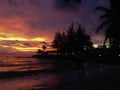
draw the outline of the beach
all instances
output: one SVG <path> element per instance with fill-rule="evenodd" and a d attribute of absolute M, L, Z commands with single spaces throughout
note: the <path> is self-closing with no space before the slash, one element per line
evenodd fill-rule
<path fill-rule="evenodd" d="M 60 67 L 62 68 L 62 66 L 59 66 L 59 68 L 57 67 L 58 63 L 57 63 L 53 60 L 45 60 L 41 59 L 37 60 L 36 58 L 19 58 L 14 56 L 7 56 L 9 57 L 1 57 L 0 76 L 1 74 L 0 85 L 0 90 L 67 90 L 91 90 L 119 90 L 120 88 L 120 69 L 119 65 L 111 65 L 97 66 L 88 64 L 88 65 L 79 66 L 77 69 L 70 69 L 60 70 Z M 8 66 L 8 62 L 11 61 L 11 64 L 10 62 Z"/>

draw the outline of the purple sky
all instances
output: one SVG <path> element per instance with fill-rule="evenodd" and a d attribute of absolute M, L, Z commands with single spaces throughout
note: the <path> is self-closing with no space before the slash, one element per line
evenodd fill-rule
<path fill-rule="evenodd" d="M 81 24 L 82 26 L 86 31 L 91 36 L 93 43 L 102 43 L 104 39 L 103 35 L 102 33 L 96 34 L 95 31 L 100 22 L 99 17 L 101 13 L 97 11 L 95 11 L 95 8 L 98 6 L 103 6 L 108 7 L 109 5 L 108 0 L 82 0 L 84 1 L 80 4 L 75 3 L 71 2 L 69 3 L 65 3 L 64 0 L 0 0 L 0 40 L 4 40 L 4 39 L 9 41 L 8 37 L 9 38 L 16 38 L 16 40 L 18 40 L 17 37 L 23 39 L 28 39 L 30 40 L 36 38 L 42 38 L 46 40 L 47 41 L 52 41 L 55 33 L 57 31 L 65 31 L 69 28 L 68 27 L 72 22 L 76 24 Z M 3 41 L 0 41 L 0 45 L 2 42 Z"/>

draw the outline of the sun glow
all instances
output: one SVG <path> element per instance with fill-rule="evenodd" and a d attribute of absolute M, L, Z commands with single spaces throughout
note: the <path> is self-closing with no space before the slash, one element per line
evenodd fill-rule
<path fill-rule="evenodd" d="M 39 49 L 43 50 L 42 49 L 42 42 L 46 40 L 47 39 L 41 38 L 31 38 L 17 37 L 0 37 L 0 48 L 5 49 L 9 48 L 8 49 L 8 50 L 12 50 L 8 52 L 10 52 L 13 50 L 15 50 L 15 52 L 35 52 Z"/>
<path fill-rule="evenodd" d="M 5 24 L 0 26 L 0 50 L 2 50 L 1 52 L 2 54 L 2 51 L 7 52 L 13 52 L 11 51 L 18 52 L 35 52 L 39 49 L 43 50 L 42 49 L 42 47 L 43 43 L 41 42 L 47 42 L 46 39 L 47 38 L 41 37 L 34 37 L 34 34 L 33 37 L 30 33 L 30 35 L 28 34 L 27 36 L 27 29 L 26 27 L 28 26 L 23 27 L 23 23 L 20 27 L 18 24 L 10 25 L 9 27 L 7 23 L 6 25 L 6 21 Z M 13 28 L 8 28 L 11 27 Z M 20 30 L 22 31 L 19 31 Z"/>
<path fill-rule="evenodd" d="M 6 38 L 0 37 L 0 40 L 8 40 L 12 41 L 16 40 L 21 41 L 46 41 L 46 39 L 44 38 L 36 38 L 30 39 L 19 37 L 21 38 L 17 37 L 12 37 Z"/>
<path fill-rule="evenodd" d="M 39 49 L 41 48 L 35 47 L 24 47 L 26 48 L 20 47 L 14 47 L 17 51 L 24 52 L 35 52 Z"/>
<path fill-rule="evenodd" d="M 46 39 L 44 38 L 34 38 L 30 40 L 34 41 L 46 41 Z"/>
<path fill-rule="evenodd" d="M 11 40 L 9 41 L 16 40 L 23 41 L 27 41 L 27 39 L 25 38 L 14 37 L 4 38 L 0 37 L 0 40 Z"/>
<path fill-rule="evenodd" d="M 5 48 L 11 47 L 9 46 L 1 46 Z"/>
<path fill-rule="evenodd" d="M 97 44 L 93 44 L 94 49 L 95 48 L 98 48 L 98 45 Z"/>

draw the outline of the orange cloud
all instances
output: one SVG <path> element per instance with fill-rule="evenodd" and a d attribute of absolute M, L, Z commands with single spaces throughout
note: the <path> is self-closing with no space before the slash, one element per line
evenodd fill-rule
<path fill-rule="evenodd" d="M 14 40 L 16 41 L 12 40 L 4 40 L 0 41 L 0 51 L 1 49 L 0 53 L 11 53 L 9 52 L 13 53 L 14 51 L 14 53 L 21 52 L 35 52 L 39 49 L 43 50 L 42 49 L 42 45 L 47 45 L 47 49 L 50 49 L 50 43 L 43 42 L 37 41 L 22 41 Z"/>
<path fill-rule="evenodd" d="M 80 4 L 80 7 L 77 3 L 77 8 L 74 4 L 74 7 L 71 6 L 70 10 L 75 10 L 75 11 L 69 12 L 67 11 L 69 8 L 67 10 L 58 10 L 55 0 L 32 0 L 32 3 L 31 0 L 0 0 L 0 50 L 6 52 L 12 50 L 16 52 L 21 50 L 24 51 L 36 49 L 41 47 L 40 41 L 50 42 L 53 40 L 55 32 L 58 31 L 63 31 L 68 29 L 68 26 L 72 23 L 70 22 L 80 23 L 84 28 L 85 26 L 86 31 L 91 34 L 93 42 L 97 43 L 101 43 L 103 40 L 103 36 L 102 34 L 98 36 L 91 33 L 95 32 L 95 30 L 98 25 L 99 21 L 98 20 L 98 15 L 95 14 L 97 13 L 93 13 L 96 6 L 103 0 L 97 0 L 99 1 L 93 0 L 94 1 L 87 0 Z M 107 5 L 105 0 L 103 4 L 100 5 Z M 56 3 L 59 5 L 64 5 L 61 3 Z M 66 6 L 62 6 L 62 8 L 66 8 Z M 56 1 L 60 2 L 62 1 L 57 0 Z M 77 13 L 76 11 L 75 8 L 76 9 L 77 9 Z"/>
<path fill-rule="evenodd" d="M 30 42 L 30 40 L 35 41 L 44 41 L 47 40 L 43 37 L 41 37 L 39 36 L 38 38 L 39 32 L 34 32 L 36 33 L 32 32 L 31 27 L 30 25 L 21 18 L 19 17 L 13 17 L 11 18 L 6 18 L 8 19 L 4 18 L 0 18 L 1 22 L 0 29 L 0 40 L 20 40 L 25 41 L 29 40 Z"/>
<path fill-rule="evenodd" d="M 1 22 L 0 29 L 0 34 L 1 34 L 11 37 L 16 37 L 14 36 L 21 37 L 28 37 L 26 36 L 28 32 L 28 28 L 30 27 L 27 23 L 23 22 L 25 21 L 21 19 L 23 18 L 15 17 L 11 17 L 13 18 L 0 18 Z"/>

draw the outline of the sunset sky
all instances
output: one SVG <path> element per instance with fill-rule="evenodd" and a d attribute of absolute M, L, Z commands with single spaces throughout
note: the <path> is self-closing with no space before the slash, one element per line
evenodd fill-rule
<path fill-rule="evenodd" d="M 80 4 L 74 3 L 73 2 L 65 3 L 64 0 L 0 0 L 0 53 L 8 53 L 26 51 L 34 51 L 41 47 L 41 45 L 49 43 L 53 40 L 55 32 L 58 31 L 65 31 L 67 30 L 69 25 L 73 22 L 76 24 L 81 24 L 89 35 L 91 36 L 93 43 L 102 43 L 104 39 L 103 34 L 101 33 L 97 34 L 96 35 L 95 30 L 101 21 L 100 21 L 98 17 L 99 17 L 101 13 L 97 11 L 95 11 L 95 7 L 100 6 L 110 7 L 109 6 L 108 0 L 82 0 L 84 1 Z"/>

